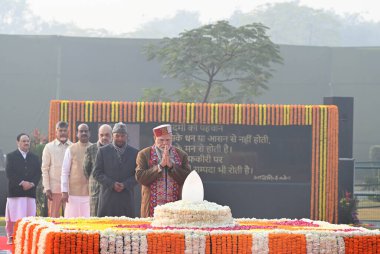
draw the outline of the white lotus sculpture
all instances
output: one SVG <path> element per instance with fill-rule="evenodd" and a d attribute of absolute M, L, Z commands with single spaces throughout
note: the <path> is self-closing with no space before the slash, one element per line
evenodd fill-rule
<path fill-rule="evenodd" d="M 195 201 L 203 201 L 204 197 L 204 194 L 203 183 L 198 173 L 194 170 L 193 170 L 187 177 L 184 183 L 182 191 L 182 200 Z"/>

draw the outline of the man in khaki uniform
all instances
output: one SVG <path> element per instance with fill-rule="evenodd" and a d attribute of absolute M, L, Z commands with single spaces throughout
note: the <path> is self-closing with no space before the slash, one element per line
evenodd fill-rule
<path fill-rule="evenodd" d="M 62 196 L 61 189 L 61 174 L 62 166 L 64 155 L 66 150 L 72 143 L 68 138 L 68 122 L 61 121 L 56 123 L 56 130 L 55 134 L 56 138 L 45 146 L 43 151 L 42 158 L 42 164 L 41 168 L 42 172 L 42 182 L 45 193 L 48 199 L 48 217 L 60 217 L 60 209 L 63 209 L 61 200 Z"/>
<path fill-rule="evenodd" d="M 78 142 L 71 145 L 66 151 L 62 167 L 61 181 L 62 201 L 66 202 L 65 213 L 65 218 L 76 217 L 90 217 L 90 203 L 88 179 L 85 176 L 83 170 L 83 165 L 86 149 L 92 144 L 88 141 L 90 136 L 88 124 L 80 124 L 78 127 L 78 131 L 77 136 L 79 140 Z"/>

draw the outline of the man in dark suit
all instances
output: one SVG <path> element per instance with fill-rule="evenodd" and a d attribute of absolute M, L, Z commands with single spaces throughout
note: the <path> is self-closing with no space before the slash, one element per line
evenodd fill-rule
<path fill-rule="evenodd" d="M 6 158 L 6 175 L 8 179 L 8 194 L 5 215 L 6 213 L 6 230 L 8 238 L 8 244 L 12 244 L 12 239 L 14 223 L 21 218 L 36 215 L 36 187 L 41 177 L 41 164 L 39 158 L 29 151 L 30 147 L 30 139 L 28 135 L 24 133 L 22 133 L 17 136 L 17 143 L 18 149 L 8 154 Z"/>
<path fill-rule="evenodd" d="M 93 175 L 96 180 L 101 184 L 100 196 L 97 216 L 101 217 L 106 216 L 123 216 L 134 217 L 134 197 L 133 188 L 137 183 L 135 179 L 136 158 L 137 156 L 138 150 L 132 147 L 127 144 L 127 129 L 126 125 L 120 122 L 121 123 L 116 123 L 112 131 L 113 140 L 111 144 L 99 148 L 96 159 Z"/>

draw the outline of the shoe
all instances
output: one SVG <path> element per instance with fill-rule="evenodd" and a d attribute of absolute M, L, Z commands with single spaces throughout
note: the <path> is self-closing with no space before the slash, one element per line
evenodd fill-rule
<path fill-rule="evenodd" d="M 7 245 L 12 245 L 13 243 L 13 237 L 11 236 L 7 238 Z"/>

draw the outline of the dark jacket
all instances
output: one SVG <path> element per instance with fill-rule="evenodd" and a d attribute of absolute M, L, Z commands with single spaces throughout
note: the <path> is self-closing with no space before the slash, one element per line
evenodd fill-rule
<path fill-rule="evenodd" d="M 137 156 L 138 150 L 130 146 L 127 147 L 124 153 L 121 157 L 121 162 L 118 156 L 113 144 L 110 144 L 99 148 L 96 159 L 93 175 L 96 180 L 101 184 L 101 187 L 98 210 L 98 216 L 123 216 L 134 217 L 134 195 L 133 188 L 137 183 L 135 179 L 136 158 Z M 113 188 L 114 182 L 120 182 L 124 184 L 125 188 L 122 192 L 116 192 Z"/>
<path fill-rule="evenodd" d="M 34 154 L 30 152 L 27 153 L 26 159 L 24 159 L 20 151 L 18 149 L 6 155 L 6 175 L 8 179 L 8 197 L 27 197 L 36 198 L 36 187 L 41 177 L 41 163 L 38 157 Z M 19 184 L 23 181 L 33 182 L 35 186 L 27 191 L 24 191 L 21 185 Z"/>

